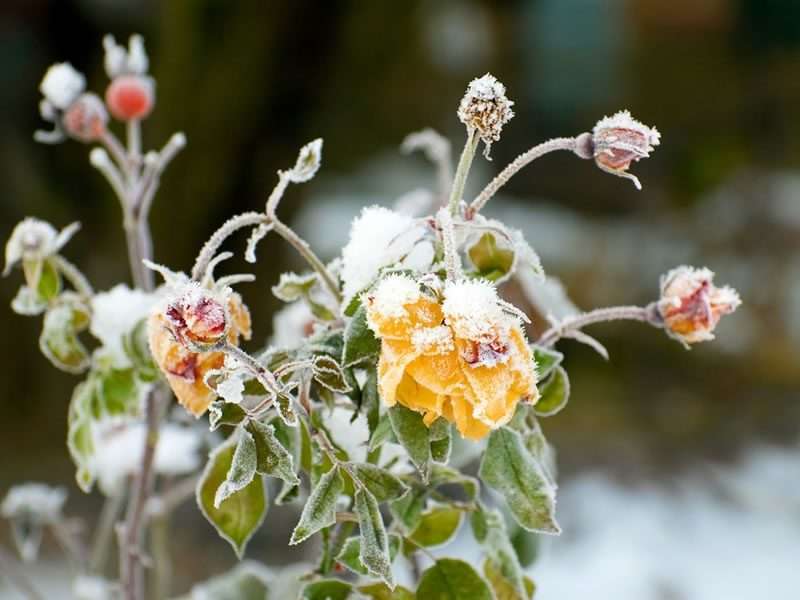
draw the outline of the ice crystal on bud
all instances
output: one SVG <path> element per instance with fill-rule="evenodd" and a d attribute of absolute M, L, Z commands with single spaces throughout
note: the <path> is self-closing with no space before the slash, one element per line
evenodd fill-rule
<path fill-rule="evenodd" d="M 7 275 L 13 266 L 20 261 L 40 261 L 60 251 L 62 247 L 66 244 L 80 227 L 78 223 L 73 223 L 62 230 L 58 233 L 53 226 L 46 222 L 32 217 L 27 217 L 15 227 L 6 245 L 5 252 L 5 264 L 3 275 Z"/>
<path fill-rule="evenodd" d="M 632 180 L 637 189 L 641 189 L 641 185 L 638 179 L 627 171 L 631 163 L 640 159 L 648 157 L 650 152 L 660 143 L 660 134 L 655 127 L 651 128 L 632 118 L 629 111 L 623 110 L 610 117 L 605 117 L 598 122 L 592 131 L 592 141 L 594 156 L 597 165 L 603 170 L 612 174 Z"/>
<path fill-rule="evenodd" d="M 670 271 L 661 278 L 661 298 L 656 306 L 665 328 L 670 335 L 686 345 L 714 339 L 713 332 L 723 315 L 732 313 L 741 303 L 739 295 L 733 288 L 726 286 L 719 288 L 713 284 L 714 273 L 707 268 L 697 268 L 686 266 L 680 266 Z"/>
<path fill-rule="evenodd" d="M 65 62 L 52 65 L 46 73 L 40 85 L 40 91 L 47 101 L 54 107 L 61 110 L 65 110 L 75 101 L 85 88 L 86 82 L 85 77 L 79 72 L 73 68 L 71 64 Z"/>
<path fill-rule="evenodd" d="M 419 285 L 411 278 L 404 275 L 390 275 L 382 280 L 371 294 L 367 295 L 366 300 L 372 312 L 382 317 L 403 318 L 406 314 L 405 306 L 417 302 L 420 297 Z"/>
<path fill-rule="evenodd" d="M 180 297 L 169 303 L 165 311 L 165 315 L 172 331 L 178 341 L 193 344 L 211 344 L 223 338 L 227 329 L 227 318 L 224 305 L 227 299 L 215 297 L 209 290 L 202 289 L 198 284 L 190 283 Z"/>
<path fill-rule="evenodd" d="M 301 183 L 309 181 L 315 176 L 321 164 L 321 157 L 323 140 L 318 138 L 302 147 L 300 151 L 295 165 L 289 173 L 289 179 L 294 183 Z"/>
<path fill-rule="evenodd" d="M 512 109 L 514 102 L 506 98 L 506 87 L 492 75 L 488 73 L 482 77 L 474 79 L 469 85 L 458 109 L 458 117 L 470 131 L 475 129 L 485 145 L 484 155 L 488 158 L 492 142 L 499 141 L 503 126 L 515 115 Z"/>
<path fill-rule="evenodd" d="M 0 507 L 0 514 L 7 519 L 26 518 L 39 523 L 49 523 L 60 519 L 62 508 L 66 500 L 67 494 L 63 488 L 57 488 L 41 483 L 24 483 L 10 488 Z"/>

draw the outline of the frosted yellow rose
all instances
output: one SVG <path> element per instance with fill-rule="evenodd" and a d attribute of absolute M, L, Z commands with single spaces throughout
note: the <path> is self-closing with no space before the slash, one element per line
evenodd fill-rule
<path fill-rule="evenodd" d="M 204 377 L 209 371 L 222 368 L 224 361 L 224 353 L 217 351 L 197 353 L 190 350 L 178 341 L 173 332 L 175 324 L 164 311 L 158 310 L 149 317 L 148 328 L 149 344 L 154 360 L 164 374 L 171 388 L 181 405 L 188 411 L 198 417 L 204 413 L 215 397 L 215 393 L 204 384 Z M 227 312 L 231 320 L 227 327 L 227 341 L 237 346 L 241 336 L 249 340 L 251 333 L 250 313 L 238 294 L 232 292 L 227 301 Z M 208 328 L 204 322 L 195 318 L 190 324 L 192 330 L 207 333 Z"/>
<path fill-rule="evenodd" d="M 398 403 L 423 414 L 428 426 L 440 416 L 454 423 L 463 437 L 474 440 L 482 439 L 490 430 L 500 427 L 511 419 L 520 399 L 533 403 L 538 399 L 534 359 L 518 320 L 502 311 L 493 285 L 479 281 L 466 281 L 447 284 L 441 300 L 423 293 L 415 280 L 403 276 L 390 276 L 379 283 L 375 290 L 364 297 L 369 326 L 381 341 L 381 352 L 378 369 L 380 395 L 389 407 Z"/>

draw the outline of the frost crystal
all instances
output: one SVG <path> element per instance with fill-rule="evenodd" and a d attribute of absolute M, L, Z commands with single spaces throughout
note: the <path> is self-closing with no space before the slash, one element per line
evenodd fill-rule
<path fill-rule="evenodd" d="M 343 289 L 346 303 L 355 295 L 365 289 L 377 276 L 381 268 L 396 264 L 409 255 L 425 233 L 425 228 L 410 217 L 379 206 L 373 206 L 363 209 L 361 214 L 353 221 L 348 242 L 342 252 L 342 262 L 341 277 L 344 283 Z M 411 268 L 422 269 L 423 265 L 416 263 Z"/>
<path fill-rule="evenodd" d="M 509 327 L 509 318 L 503 311 L 498 301 L 496 288 L 487 282 L 473 280 L 450 283 L 446 286 L 444 296 L 443 311 L 448 324 L 452 327 L 458 337 L 476 341 L 491 341 L 497 338 L 498 334 Z"/>
<path fill-rule="evenodd" d="M 289 179 L 294 183 L 301 183 L 306 182 L 314 177 L 320 166 L 323 140 L 318 138 L 302 147 L 300 151 L 295 165 L 289 173 Z"/>
<path fill-rule="evenodd" d="M 101 490 L 110 497 L 124 492 L 126 478 L 136 473 L 139 469 L 147 433 L 144 423 L 128 420 L 110 419 L 99 423 L 93 433 L 96 451 L 92 461 L 92 469 L 95 473 Z M 167 423 L 161 427 L 153 466 L 158 474 L 173 476 L 190 473 L 198 469 L 201 463 L 200 450 L 201 438 L 198 432 L 190 428 Z"/>
<path fill-rule="evenodd" d="M 147 317 L 157 301 L 157 296 L 137 289 L 132 290 L 126 284 L 119 284 L 110 290 L 96 294 L 91 301 L 92 315 L 90 327 L 90 331 L 103 345 L 102 354 L 111 359 L 113 366 L 117 368 L 125 368 L 131 365 L 130 360 L 124 350 L 123 343 L 124 336 L 130 334 L 139 322 Z"/>
<path fill-rule="evenodd" d="M 60 517 L 62 508 L 66 500 L 67 494 L 63 488 L 57 488 L 41 483 L 25 483 L 11 487 L 0 507 L 0 513 L 3 517 L 11 519 L 16 518 L 28 518 L 40 523 L 54 522 Z"/>
<path fill-rule="evenodd" d="M 437 327 L 416 329 L 412 334 L 411 340 L 415 348 L 421 352 L 432 354 L 443 354 L 451 351 L 455 348 L 452 330 L 448 327 L 443 325 Z"/>
<path fill-rule="evenodd" d="M 458 116 L 461 121 L 468 129 L 477 131 L 486 147 L 484 154 L 487 158 L 492 143 L 499 140 L 503 127 L 514 115 L 512 108 L 514 102 L 506 98 L 506 87 L 492 75 L 488 73 L 482 77 L 474 79 L 469 85 L 458 109 Z"/>
<path fill-rule="evenodd" d="M 418 283 L 411 278 L 403 275 L 390 275 L 382 280 L 368 298 L 371 309 L 375 314 L 385 317 L 403 318 L 406 314 L 405 306 L 417 302 L 421 294 Z"/>
<path fill-rule="evenodd" d="M 46 73 L 40 85 L 40 91 L 53 107 L 64 110 L 72 104 L 84 90 L 86 84 L 85 77 L 68 63 L 58 63 L 51 66 Z"/>

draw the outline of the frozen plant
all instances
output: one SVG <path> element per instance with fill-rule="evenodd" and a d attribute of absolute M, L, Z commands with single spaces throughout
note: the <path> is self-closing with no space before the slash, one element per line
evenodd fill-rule
<path fill-rule="evenodd" d="M 449 599 L 530 599 L 535 585 L 523 572 L 530 535 L 557 534 L 555 456 L 539 422 L 565 408 L 571 386 L 555 343 L 570 337 L 608 354 L 584 329 L 597 322 L 627 319 L 658 327 L 686 346 L 711 339 L 721 317 L 735 310 L 741 300 L 731 287 L 715 287 L 711 270 L 681 266 L 662 277 L 660 295 L 647 306 L 608 307 L 557 319 L 544 297 L 568 298 L 546 282 L 538 256 L 519 231 L 481 213 L 486 204 L 518 170 L 551 151 L 566 150 L 640 186 L 629 166 L 652 153 L 661 136 L 623 111 L 600 120 L 592 131 L 537 144 L 506 166 L 474 199 L 462 197 L 479 142 L 488 153 L 514 115 L 504 85 L 488 73 L 470 83 L 456 113 L 466 129 L 466 142 L 454 170 L 448 141 L 429 128 L 406 138 L 403 151 L 423 151 L 437 167 L 437 190 L 412 190 L 398 210 L 369 206 L 355 219 L 341 255 L 326 263 L 277 214 L 289 186 L 310 181 L 322 166 L 322 139 L 302 146 L 294 163 L 282 170 L 263 208 L 231 217 L 204 244 L 191 268 L 176 271 L 154 262 L 148 216 L 163 170 L 185 143 L 183 134 L 174 134 L 161 151 L 142 152 L 141 123 L 155 108 L 155 86 L 141 37 L 133 35 L 127 48 L 105 38 L 105 66 L 111 82 L 103 98 L 85 90 L 85 78 L 67 63 L 52 66 L 43 79 L 41 114 L 53 127 L 35 138 L 46 143 L 70 138 L 94 145 L 89 161 L 106 178 L 121 205 L 133 281 L 99 293 L 62 253 L 77 224 L 61 230 L 31 217 L 16 225 L 7 244 L 5 273 L 20 264 L 25 280 L 11 306 L 19 315 L 42 316 L 41 352 L 57 367 L 80 376 L 69 406 L 67 444 L 82 491 L 96 487 L 107 498 L 90 543 L 64 519 L 64 492 L 31 483 L 10 490 L 1 514 L 29 534 L 17 540 L 23 559 L 34 559 L 42 527 L 52 527 L 75 566 L 74 594 L 85 599 L 119 594 L 127 600 L 169 595 L 170 556 L 165 526 L 173 509 L 194 496 L 203 515 L 240 558 L 268 515 L 269 504 L 296 506 L 297 521 L 288 544 L 319 538 L 319 557 L 290 571 L 291 581 L 251 562 L 195 587 L 194 597 L 288 594 L 298 598 Z M 245 297 L 233 288 L 255 279 L 250 273 L 217 276 L 217 266 L 234 255 L 222 248 L 233 232 L 250 230 L 243 258 L 256 263 L 258 242 L 271 233 L 285 240 L 309 265 L 305 272 L 282 274 L 271 292 L 287 306 L 275 315 L 273 345 L 252 348 L 250 315 Z M 500 284 L 516 278 L 527 293 L 537 277 L 549 292 L 527 298 L 549 320 L 542 334 L 528 341 L 529 316 L 502 297 Z M 480 565 L 442 556 L 465 520 L 485 555 Z M 111 118 L 126 124 L 125 145 L 111 132 Z M 116 531 L 119 568 L 105 564 Z M 30 594 L 34 584 L 18 578 L 19 587 Z M 212 444 L 204 465 L 200 450 Z M 90 352 L 87 333 L 96 339 Z"/>

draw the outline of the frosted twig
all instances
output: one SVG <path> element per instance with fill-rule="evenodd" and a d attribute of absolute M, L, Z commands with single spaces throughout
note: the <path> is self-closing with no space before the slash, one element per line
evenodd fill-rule
<path fill-rule="evenodd" d="M 466 214 L 467 218 L 471 218 L 480 211 L 483 207 L 511 177 L 533 161 L 546 154 L 558 150 L 564 150 L 575 151 L 576 138 L 570 137 L 568 138 L 555 138 L 542 143 L 521 154 L 501 171 L 481 192 L 469 206 Z"/>
<path fill-rule="evenodd" d="M 90 164 L 100 171 L 106 179 L 119 199 L 123 212 L 127 210 L 125 203 L 125 199 L 127 195 L 126 189 L 126 185 L 119 170 L 114 164 L 106 151 L 101 148 L 94 148 L 89 154 Z"/>
<path fill-rule="evenodd" d="M 157 154 L 154 162 L 143 178 L 142 190 L 140 192 L 140 197 L 138 201 L 140 217 L 143 221 L 148 218 L 153 199 L 160 183 L 160 177 L 166 167 L 178 153 L 186 144 L 186 138 L 184 134 L 180 132 L 172 135 L 161 151 Z"/>
<path fill-rule="evenodd" d="M 463 276 L 460 258 L 457 251 L 452 217 L 447 207 L 442 207 L 437 213 L 436 218 L 441 232 L 444 254 L 444 259 L 448 281 L 458 281 Z"/>
<path fill-rule="evenodd" d="M 462 198 L 466 181 L 480 138 L 477 132 L 473 127 L 468 130 L 467 140 L 461 154 L 455 175 L 450 194 L 448 205 L 450 213 L 454 215 Z"/>
<path fill-rule="evenodd" d="M 56 254 L 51 257 L 58 269 L 80 295 L 88 299 L 94 295 L 94 291 L 88 280 L 78 268 L 69 261 L 60 255 Z"/>
<path fill-rule="evenodd" d="M 267 218 L 264 214 L 256 212 L 247 212 L 233 217 L 229 219 L 218 229 L 214 233 L 205 243 L 197 257 L 191 273 L 192 279 L 198 281 L 202 279 L 210 263 L 223 243 L 228 237 L 238 230 L 245 227 L 258 225 L 267 222 Z"/>
<path fill-rule="evenodd" d="M 111 132 L 111 131 L 106 130 L 101 138 L 101 141 L 122 171 L 126 180 L 130 178 L 129 162 L 126 155 L 124 148 L 117 137 Z"/>
<path fill-rule="evenodd" d="M 546 331 L 536 340 L 536 344 L 547 347 L 554 345 L 561 338 L 570 336 L 572 332 L 578 331 L 587 326 L 597 323 L 619 320 L 633 320 L 647 323 L 660 328 L 660 322 L 655 316 L 655 307 L 652 303 L 646 307 L 632 306 L 621 306 L 596 309 L 583 314 L 567 317 L 554 325 Z"/>

